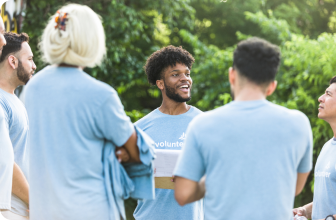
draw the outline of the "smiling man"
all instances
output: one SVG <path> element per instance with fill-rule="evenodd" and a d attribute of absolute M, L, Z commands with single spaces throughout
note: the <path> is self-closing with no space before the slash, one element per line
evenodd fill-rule
<path fill-rule="evenodd" d="M 33 54 L 28 43 L 29 39 L 28 35 L 24 33 L 20 34 L 10 33 L 5 33 L 4 36 L 7 43 L 3 48 L 0 60 L 0 107 L 4 113 L 5 117 L 5 126 L 6 130 L 1 130 L 2 133 L 6 133 L 9 137 L 14 153 L 14 163 L 12 187 L 11 210 L 3 210 L 2 215 L 9 219 L 15 219 L 19 220 L 28 219 L 29 189 L 28 180 L 27 182 L 28 174 L 27 142 L 29 129 L 28 126 L 28 117 L 25 108 L 23 104 L 14 93 L 14 91 L 18 86 L 26 84 L 32 76 L 36 68 L 33 58 Z"/>
<path fill-rule="evenodd" d="M 140 120 L 136 124 L 140 128 L 146 132 L 156 143 L 156 149 L 177 150 L 181 150 L 185 136 L 186 129 L 190 121 L 197 115 L 202 112 L 194 107 L 186 104 L 191 98 L 192 79 L 190 73 L 194 59 L 190 53 L 180 47 L 168 46 L 154 53 L 149 57 L 145 66 L 145 70 L 148 80 L 151 85 L 155 85 L 161 90 L 162 96 L 162 103 L 160 107 L 156 109 Z M 204 218 L 203 209 L 203 201 L 198 201 L 183 207 L 179 206 L 174 197 L 174 190 L 170 189 L 157 189 L 154 190 L 156 195 L 155 200 L 147 201 L 138 201 L 138 205 L 134 213 L 135 219 L 140 220 L 175 219 L 184 220 L 200 220 Z"/>
<path fill-rule="evenodd" d="M 318 110 L 319 110 L 318 117 L 329 123 L 335 136 L 327 142 L 323 147 L 318 157 L 315 167 L 314 198 L 313 196 L 313 202 L 293 210 L 294 215 L 304 216 L 310 219 L 317 220 L 325 219 L 328 220 L 336 220 L 336 76 L 330 80 L 330 86 L 326 90 L 324 94 L 320 96 L 318 100 L 320 103 Z"/>

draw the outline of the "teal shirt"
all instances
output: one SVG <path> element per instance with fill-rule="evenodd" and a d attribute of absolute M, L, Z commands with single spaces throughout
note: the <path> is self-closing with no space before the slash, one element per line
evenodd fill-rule
<path fill-rule="evenodd" d="M 302 113 L 296 110 L 290 110 L 263 100 L 254 101 L 234 101 L 224 106 L 197 116 L 189 125 L 186 135 L 185 145 L 179 158 L 174 174 L 197 182 L 206 174 L 205 215 L 205 219 L 209 220 L 230 219 L 240 219 L 259 220 L 263 219 L 282 220 L 291 218 L 296 186 L 297 173 L 305 173 L 310 171 L 312 167 L 312 133 L 308 118 Z"/>

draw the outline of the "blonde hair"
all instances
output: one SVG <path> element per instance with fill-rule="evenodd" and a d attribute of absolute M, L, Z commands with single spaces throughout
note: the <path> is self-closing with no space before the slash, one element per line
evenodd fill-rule
<path fill-rule="evenodd" d="M 43 33 L 40 45 L 43 60 L 51 64 L 58 64 L 65 63 L 67 64 L 85 67 L 93 67 L 101 64 L 106 53 L 105 38 L 105 34 L 100 16 L 95 13 L 92 9 L 87 6 L 76 4 L 69 4 L 62 7 L 59 11 L 64 13 L 68 13 L 67 18 L 69 19 L 65 22 L 66 26 L 65 31 L 55 28 L 56 23 L 55 18 L 58 14 L 53 15 L 49 21 Z"/>

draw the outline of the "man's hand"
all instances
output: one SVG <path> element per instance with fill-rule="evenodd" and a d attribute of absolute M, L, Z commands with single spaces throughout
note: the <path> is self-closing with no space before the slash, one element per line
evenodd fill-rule
<path fill-rule="evenodd" d="M 293 209 L 293 215 L 296 216 L 294 215 L 303 216 L 307 218 L 308 218 L 307 214 L 307 210 L 303 207 L 301 207 Z"/>
<path fill-rule="evenodd" d="M 117 147 L 115 153 L 117 158 L 120 163 L 123 162 L 129 162 L 130 158 L 129 154 L 125 148 L 123 147 Z"/>

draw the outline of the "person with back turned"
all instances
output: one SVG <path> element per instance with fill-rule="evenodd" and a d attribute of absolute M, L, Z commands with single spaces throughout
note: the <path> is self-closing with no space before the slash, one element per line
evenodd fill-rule
<path fill-rule="evenodd" d="M 233 58 L 233 66 L 229 71 L 229 80 L 234 99 L 231 103 L 198 116 L 189 124 L 186 136 L 185 144 L 174 173 L 176 177 L 175 190 L 175 198 L 181 206 L 205 197 L 205 219 L 209 220 L 228 219 L 242 219 L 259 220 L 264 219 L 281 220 L 290 219 L 292 215 L 291 211 L 294 201 L 294 196 L 300 193 L 303 188 L 312 166 L 312 133 L 308 118 L 302 113 L 296 110 L 290 110 L 267 101 L 266 97 L 273 93 L 277 84 L 275 78 L 280 62 L 280 52 L 278 47 L 258 38 L 252 38 L 238 43 Z"/>

